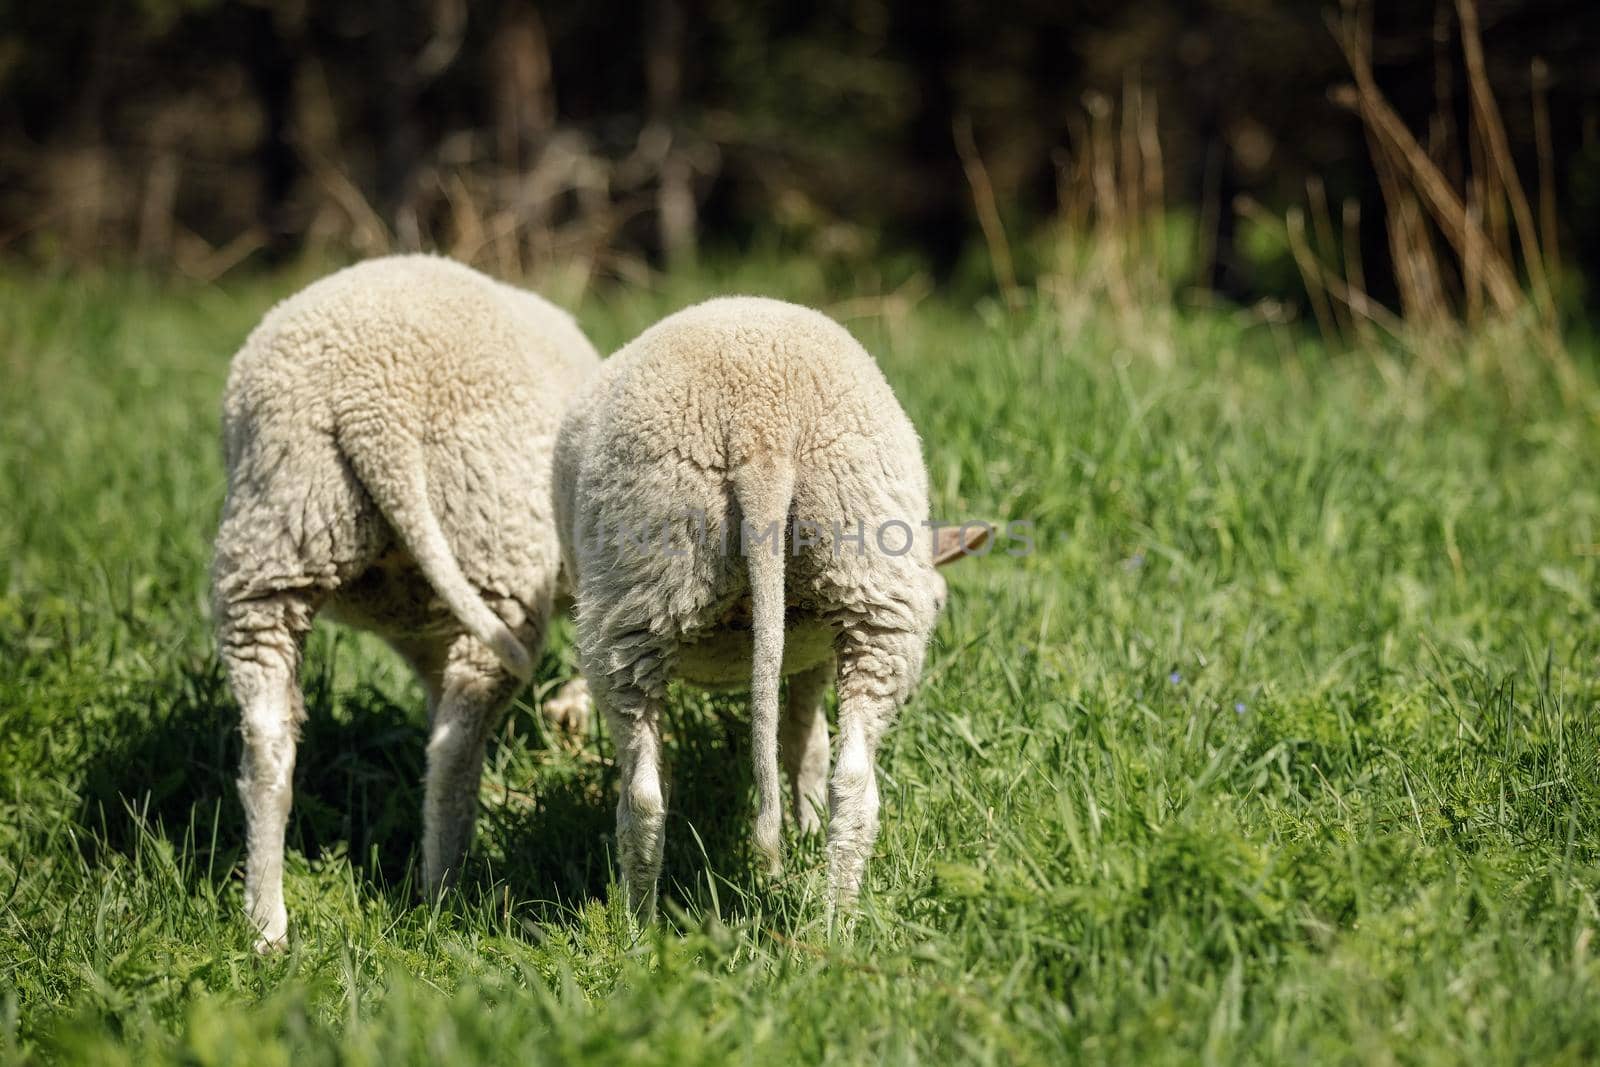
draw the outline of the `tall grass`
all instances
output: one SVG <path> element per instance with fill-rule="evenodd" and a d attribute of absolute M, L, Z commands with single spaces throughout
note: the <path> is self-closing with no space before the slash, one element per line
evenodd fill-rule
<path fill-rule="evenodd" d="M 751 793 L 743 700 L 681 691 L 670 702 L 672 793 L 663 923 L 634 941 L 610 879 L 612 756 L 603 736 L 553 736 L 536 713 L 537 694 L 571 669 L 564 630 L 493 742 L 473 857 L 461 889 L 436 908 L 413 896 L 422 756 L 421 697 L 394 658 L 369 638 L 328 627 L 313 637 L 288 878 L 292 950 L 257 960 L 241 913 L 235 726 L 203 617 L 207 545 L 222 492 L 215 412 L 227 355 L 290 277 L 214 289 L 170 289 L 127 278 L 0 277 L 0 790 L 0 1060 L 61 1063 L 756 1062 L 1583 1062 L 1600 1053 L 1595 927 L 1600 924 L 1599 499 L 1588 473 L 1600 431 L 1543 377 L 1517 409 L 1494 383 L 1398 388 L 1378 360 L 1316 359 L 1316 345 L 1245 316 L 1173 308 L 1163 362 L 1131 347 L 1112 307 L 1067 322 L 1048 299 L 957 307 L 929 298 L 910 315 L 867 315 L 855 294 L 801 263 L 667 278 L 658 288 L 592 292 L 580 316 L 605 348 L 672 308 L 719 289 L 770 292 L 849 312 L 921 430 L 940 512 L 1033 520 L 1038 551 L 963 563 L 920 691 L 889 739 L 883 759 L 884 828 L 855 936 L 831 941 L 821 923 L 819 848 L 796 843 L 783 878 L 764 882 L 748 845 Z"/>

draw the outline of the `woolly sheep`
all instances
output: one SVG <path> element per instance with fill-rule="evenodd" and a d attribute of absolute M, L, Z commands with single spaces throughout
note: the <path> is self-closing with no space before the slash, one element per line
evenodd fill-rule
<path fill-rule="evenodd" d="M 619 861 L 630 902 L 641 919 L 653 915 L 667 802 L 661 776 L 660 714 L 667 681 L 674 676 L 705 688 L 750 688 L 757 802 L 756 843 L 774 870 L 780 861 L 780 755 L 789 780 L 793 814 L 802 832 L 817 830 L 830 757 L 822 700 L 830 681 L 839 684 L 838 759 L 828 786 L 830 905 L 848 905 L 855 897 L 878 829 L 875 753 L 882 735 L 915 683 L 945 588 L 934 566 L 982 544 L 947 527 L 929 549 L 927 481 L 918 438 L 874 361 L 845 329 L 816 311 L 774 300 L 738 297 L 711 300 L 663 319 L 611 357 L 571 403 L 556 444 L 556 507 L 565 565 L 576 586 L 579 664 L 616 745 L 621 781 L 617 812 Z M 791 679 L 780 720 L 779 676 Z"/>
<path fill-rule="evenodd" d="M 424 879 L 432 892 L 454 877 L 472 832 L 485 739 L 495 717 L 530 673 L 557 591 L 560 551 L 550 503 L 553 442 L 566 399 L 599 364 L 598 354 L 566 313 L 533 294 L 499 283 L 458 263 L 425 255 L 370 260 L 324 278 L 270 310 L 234 358 L 226 389 L 224 421 L 228 492 L 215 548 L 213 595 L 218 646 L 241 711 L 244 752 L 239 786 L 247 817 L 246 906 L 264 951 L 284 942 L 287 926 L 281 869 L 298 727 L 305 713 L 297 678 L 305 637 L 318 610 L 383 636 L 413 667 L 426 689 L 430 724 L 424 806 Z"/>

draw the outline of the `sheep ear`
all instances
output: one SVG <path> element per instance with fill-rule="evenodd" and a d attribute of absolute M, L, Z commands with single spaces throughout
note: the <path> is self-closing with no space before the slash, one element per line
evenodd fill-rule
<path fill-rule="evenodd" d="M 981 549 L 990 537 L 991 529 L 986 523 L 963 526 L 943 526 L 938 529 L 933 561 L 935 566 L 944 566 Z"/>

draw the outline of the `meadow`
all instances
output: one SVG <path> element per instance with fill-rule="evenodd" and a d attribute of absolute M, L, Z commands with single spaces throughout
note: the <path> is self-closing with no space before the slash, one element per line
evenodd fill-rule
<path fill-rule="evenodd" d="M 923 683 L 882 754 L 884 825 L 855 931 L 835 937 L 823 922 L 821 848 L 793 840 L 783 877 L 762 878 L 750 846 L 753 800 L 743 699 L 677 691 L 670 706 L 671 808 L 661 922 L 633 937 L 610 872 L 615 779 L 603 730 L 569 737 L 542 722 L 537 699 L 573 673 L 565 625 L 491 745 L 478 833 L 463 885 L 435 907 L 417 900 L 423 697 L 395 658 L 371 638 L 319 623 L 303 678 L 309 707 L 289 834 L 290 951 L 258 959 L 242 910 L 237 718 L 210 643 L 205 574 L 223 488 L 217 415 L 228 358 L 270 303 L 310 278 L 305 271 L 198 286 L 116 274 L 0 273 L 0 1062 L 172 1064 L 1121 1062 L 1584 1063 L 1600 1055 L 1600 563 L 1600 389 L 1580 345 L 1577 380 L 1560 390 L 1514 331 L 1461 342 L 1460 374 L 1429 373 L 1396 348 L 1327 352 L 1308 331 L 1225 309 L 1164 308 L 1141 323 L 1086 301 L 863 301 L 848 281 L 803 264 L 700 273 L 585 295 L 579 317 L 605 351 L 671 309 L 727 288 L 795 298 L 836 311 L 876 355 L 922 434 L 939 514 L 1033 522 L 1036 552 L 970 559 L 959 565 Z"/>

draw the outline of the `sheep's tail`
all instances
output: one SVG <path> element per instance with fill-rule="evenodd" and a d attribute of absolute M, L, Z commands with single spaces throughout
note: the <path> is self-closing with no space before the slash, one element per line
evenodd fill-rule
<path fill-rule="evenodd" d="M 492 611 L 464 575 L 428 499 L 425 459 L 421 445 L 410 433 L 389 423 L 380 428 L 368 424 L 358 433 L 340 432 L 338 441 L 357 476 L 437 594 L 466 629 L 491 648 L 507 669 L 523 682 L 532 677 L 533 667 L 529 654 L 502 619 Z"/>
<path fill-rule="evenodd" d="M 781 809 L 778 748 L 779 698 L 783 656 L 785 612 L 785 535 L 794 482 L 793 466 L 782 463 L 767 468 L 747 468 L 735 478 L 734 493 L 744 520 L 741 541 L 748 569 L 752 608 L 753 651 L 751 697 L 754 770 L 758 796 L 756 842 L 774 872 L 780 867 Z"/>

